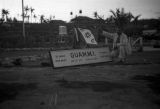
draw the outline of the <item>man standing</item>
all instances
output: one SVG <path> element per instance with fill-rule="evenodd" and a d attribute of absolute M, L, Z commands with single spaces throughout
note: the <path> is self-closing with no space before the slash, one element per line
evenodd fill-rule
<path fill-rule="evenodd" d="M 116 32 L 117 33 L 111 33 L 104 31 L 101 33 L 107 38 L 113 39 L 113 44 L 112 49 L 111 56 L 115 58 L 116 57 L 118 57 L 119 62 L 125 62 L 126 60 L 126 56 L 130 54 L 131 54 L 132 51 L 131 46 L 128 40 L 127 35 L 123 33 L 121 29 L 117 29 Z"/>

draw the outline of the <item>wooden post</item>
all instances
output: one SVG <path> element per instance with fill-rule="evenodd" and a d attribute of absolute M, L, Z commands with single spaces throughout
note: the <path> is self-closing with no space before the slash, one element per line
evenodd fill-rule
<path fill-rule="evenodd" d="M 77 43 L 79 41 L 78 37 L 78 33 L 76 28 L 74 28 L 76 39 Z"/>
<path fill-rule="evenodd" d="M 25 42 L 25 30 L 24 17 L 24 1 L 22 0 L 22 15 L 23 25 L 22 29 L 23 27 L 23 32 L 24 44 Z"/>
<path fill-rule="evenodd" d="M 143 49 L 143 37 L 140 37 L 140 50 L 142 53 Z"/>

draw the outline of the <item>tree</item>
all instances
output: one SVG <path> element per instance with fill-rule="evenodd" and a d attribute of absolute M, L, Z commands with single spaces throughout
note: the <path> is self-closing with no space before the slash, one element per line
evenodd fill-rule
<path fill-rule="evenodd" d="M 82 14 L 82 10 L 80 8 L 79 13 L 81 16 Z"/>
<path fill-rule="evenodd" d="M 141 16 L 142 15 L 136 15 L 138 16 L 134 16 L 134 21 L 133 19 L 134 24 L 137 24 L 138 20 Z"/>
<path fill-rule="evenodd" d="M 5 9 L 2 9 L 2 19 L 6 19 L 7 22 L 9 11 Z"/>
<path fill-rule="evenodd" d="M 31 7 L 30 6 L 31 18 L 31 24 L 32 22 L 32 15 L 35 9 Z"/>
<path fill-rule="evenodd" d="M 116 11 L 110 10 L 111 14 L 112 13 L 111 17 L 114 21 L 115 25 L 119 28 L 123 29 L 125 25 L 129 23 L 133 20 L 134 16 L 131 14 L 133 13 L 127 12 L 127 14 L 124 10 L 124 8 L 121 8 L 121 11 L 120 9 L 116 9 Z"/>
<path fill-rule="evenodd" d="M 3 24 L 4 20 L 5 19 L 0 18 L 0 24 Z"/>
<path fill-rule="evenodd" d="M 123 30 L 123 32 L 124 30 L 126 34 L 131 36 L 135 34 L 140 34 L 142 30 L 141 26 L 137 24 L 138 20 L 141 15 L 134 16 L 131 12 L 126 12 L 125 13 L 124 8 L 120 9 L 116 9 L 116 11 L 111 10 L 109 11 L 113 14 L 107 19 L 107 22 L 115 24 L 115 26 Z"/>
<path fill-rule="evenodd" d="M 73 12 L 70 12 L 71 17 L 73 14 Z"/>
<path fill-rule="evenodd" d="M 26 16 L 27 20 L 28 18 L 28 22 L 29 24 L 30 15 Z"/>
<path fill-rule="evenodd" d="M 18 21 L 16 17 L 14 17 L 13 20 L 14 23 L 17 23 Z"/>
<path fill-rule="evenodd" d="M 28 5 L 24 7 L 24 11 L 25 11 L 24 17 L 28 19 L 28 23 L 29 22 L 29 18 L 28 11 L 30 10 L 28 6 Z"/>
<path fill-rule="evenodd" d="M 27 17 L 29 9 L 28 5 L 24 7 L 25 14 Z"/>
<path fill-rule="evenodd" d="M 94 16 L 97 20 L 98 14 L 97 12 L 94 12 Z"/>
<path fill-rule="evenodd" d="M 100 23 L 105 23 L 104 15 L 100 16 L 97 12 L 96 10 L 93 14 L 94 14 L 94 16 L 99 23 L 102 22 Z"/>
<path fill-rule="evenodd" d="M 4 18 L 5 16 L 5 9 L 0 10 L 3 12 L 1 12 L 2 14 L 2 19 L 6 19 Z"/>
<path fill-rule="evenodd" d="M 73 12 L 71 10 L 71 13 L 70 11 L 71 19 L 73 18 Z"/>
<path fill-rule="evenodd" d="M 7 18 L 7 22 L 9 23 L 13 22 L 12 18 L 10 17 L 11 18 Z"/>
<path fill-rule="evenodd" d="M 37 16 L 34 14 L 33 19 L 34 17 L 35 21 L 36 23 Z"/>
<path fill-rule="evenodd" d="M 43 23 L 44 21 L 44 15 L 40 15 L 40 22 Z"/>

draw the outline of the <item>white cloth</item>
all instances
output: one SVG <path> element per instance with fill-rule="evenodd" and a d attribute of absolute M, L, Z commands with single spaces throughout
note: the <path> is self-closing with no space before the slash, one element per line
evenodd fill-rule
<path fill-rule="evenodd" d="M 128 55 L 132 53 L 131 45 L 130 44 L 128 40 L 127 35 L 123 33 L 120 35 L 120 40 L 118 44 L 117 41 L 118 37 L 119 37 L 117 33 L 110 33 L 105 31 L 104 30 L 102 34 L 107 38 L 113 39 L 113 49 L 117 46 L 119 50 L 117 51 L 119 51 L 118 56 L 120 58 L 124 58 Z"/>
<path fill-rule="evenodd" d="M 85 29 L 79 28 L 78 29 L 82 35 L 87 44 L 93 44 L 97 45 L 97 43 L 94 36 L 90 30 L 89 29 Z"/>

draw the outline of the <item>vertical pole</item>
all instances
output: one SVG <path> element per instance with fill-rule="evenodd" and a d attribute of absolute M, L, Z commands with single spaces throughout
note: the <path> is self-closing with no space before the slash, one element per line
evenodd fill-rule
<path fill-rule="evenodd" d="M 142 53 L 143 50 L 143 37 L 140 37 L 140 47 Z"/>
<path fill-rule="evenodd" d="M 144 38 L 140 37 L 140 45 L 143 46 L 143 39 Z"/>
<path fill-rule="evenodd" d="M 76 39 L 77 43 L 79 41 L 78 37 L 78 33 L 76 28 L 74 28 Z"/>
<path fill-rule="evenodd" d="M 128 41 L 131 46 L 132 46 L 131 37 L 128 37 Z"/>
<path fill-rule="evenodd" d="M 24 4 L 23 0 L 22 1 L 22 14 L 23 26 L 23 33 L 24 43 L 25 41 L 25 30 L 24 17 Z"/>

